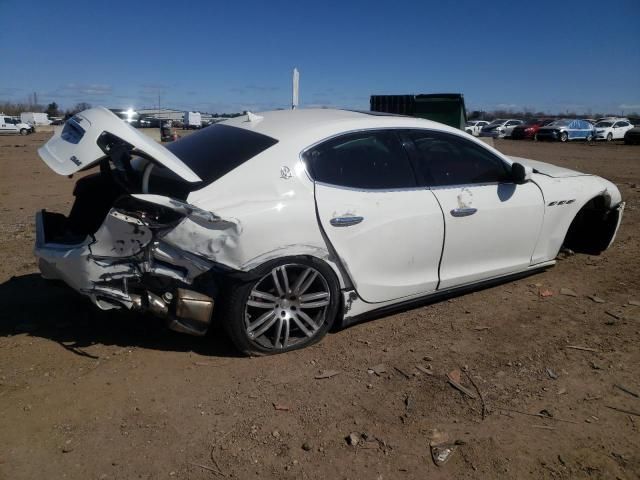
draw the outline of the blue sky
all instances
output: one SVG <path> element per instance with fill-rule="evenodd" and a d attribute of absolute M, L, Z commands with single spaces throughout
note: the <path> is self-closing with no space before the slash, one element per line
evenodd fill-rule
<path fill-rule="evenodd" d="M 111 107 L 134 107 L 157 106 L 159 93 L 163 106 L 214 112 L 270 109 L 290 106 L 292 69 L 296 65 L 301 72 L 301 106 L 321 105 L 367 109 L 370 94 L 463 92 L 469 109 L 524 108 L 554 112 L 572 110 L 580 113 L 640 110 L 640 0 L 482 1 L 303 1 L 130 1 L 0 0 L 0 100 L 25 101 L 29 92 L 37 92 L 40 103 L 55 101 L 66 108 L 80 101 Z"/>

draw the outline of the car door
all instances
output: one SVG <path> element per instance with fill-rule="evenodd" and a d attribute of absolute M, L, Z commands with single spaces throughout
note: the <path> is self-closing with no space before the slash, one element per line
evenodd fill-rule
<path fill-rule="evenodd" d="M 505 136 L 511 136 L 512 133 L 514 128 L 518 125 L 522 123 L 522 122 L 514 120 L 511 120 L 506 123 L 505 128 Z"/>
<path fill-rule="evenodd" d="M 420 181 L 434 193 L 443 211 L 445 222 L 445 239 L 439 273 L 440 279 L 439 289 L 444 289 L 462 285 L 523 270 L 529 266 L 542 225 L 544 210 L 544 199 L 538 186 L 532 182 L 517 185 L 511 181 L 510 164 L 487 148 L 453 133 L 414 130 L 407 134 L 414 144 L 416 168 Z"/>
<path fill-rule="evenodd" d="M 381 302 L 434 291 L 438 283 L 438 268 L 444 237 L 444 224 L 441 210 L 435 197 L 429 189 L 418 185 L 408 157 L 394 130 L 368 130 L 342 135 L 328 140 L 304 152 L 303 157 L 314 183 L 318 219 L 325 234 L 351 279 L 359 296 L 368 303 Z"/>
<path fill-rule="evenodd" d="M 612 131 L 613 133 L 613 139 L 622 139 L 624 136 L 625 131 L 626 133 L 626 128 L 629 124 L 623 121 L 619 121 L 614 123 Z"/>

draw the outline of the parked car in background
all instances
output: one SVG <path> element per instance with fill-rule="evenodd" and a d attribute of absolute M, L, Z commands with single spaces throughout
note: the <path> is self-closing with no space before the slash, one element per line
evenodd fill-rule
<path fill-rule="evenodd" d="M 451 295 L 551 267 L 562 245 L 578 253 L 598 254 L 608 248 L 616 234 L 624 207 L 618 187 L 603 178 L 528 159 L 509 157 L 458 129 L 424 119 L 328 109 L 295 109 L 244 115 L 206 128 L 163 147 L 104 108 L 95 108 L 78 113 L 38 151 L 43 161 L 58 174 L 69 175 L 81 170 L 95 169 L 76 181 L 75 202 L 68 216 L 44 210 L 36 214 L 36 253 L 43 278 L 60 279 L 103 310 L 148 311 L 177 331 L 204 336 L 213 321 L 219 322 L 239 350 L 248 354 L 271 354 L 308 346 L 320 340 L 335 324 L 347 325 L 377 312 Z"/>
<path fill-rule="evenodd" d="M 482 128 L 479 137 L 486 137 L 501 138 L 510 137 L 514 128 L 519 125 L 523 124 L 523 120 L 511 119 L 496 119 L 486 126 Z"/>
<path fill-rule="evenodd" d="M 554 121 L 547 125 L 539 128 L 537 135 L 537 140 L 555 140 L 563 142 L 580 139 L 590 141 L 594 138 L 595 134 L 594 126 L 588 121 L 580 119 L 560 119 Z"/>
<path fill-rule="evenodd" d="M 609 141 L 623 139 L 627 131 L 635 127 L 626 119 L 610 119 L 599 122 L 595 126 L 595 136 L 596 140 L 604 140 Z"/>
<path fill-rule="evenodd" d="M 516 126 L 513 130 L 511 136 L 512 139 L 530 139 L 537 140 L 537 133 L 540 128 L 549 124 L 554 121 L 551 119 L 533 119 L 526 122 L 525 124 Z"/>
<path fill-rule="evenodd" d="M 35 132 L 33 125 L 26 123 L 22 122 L 15 117 L 7 116 L 9 115 L 0 114 L 0 134 L 17 134 L 26 135 Z"/>
<path fill-rule="evenodd" d="M 467 121 L 465 125 L 465 131 L 470 134 L 474 136 L 479 136 L 482 128 L 490 124 L 488 121 L 480 120 L 474 120 L 472 121 Z"/>
<path fill-rule="evenodd" d="M 624 136 L 624 143 L 628 145 L 636 144 L 640 144 L 640 127 L 636 126 L 626 131 L 625 135 Z"/>

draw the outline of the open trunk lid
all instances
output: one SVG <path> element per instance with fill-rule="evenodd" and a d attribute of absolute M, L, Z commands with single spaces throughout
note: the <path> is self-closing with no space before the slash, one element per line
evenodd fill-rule
<path fill-rule="evenodd" d="M 69 175 L 95 165 L 107 156 L 98 144 L 99 137 L 105 132 L 117 137 L 132 146 L 135 152 L 166 167 L 188 182 L 200 182 L 201 178 L 171 152 L 153 139 L 135 129 L 108 110 L 102 107 L 97 107 L 86 110 L 75 115 L 66 122 L 62 130 L 58 132 L 44 145 L 38 151 L 40 157 L 52 170 L 61 175 Z"/>

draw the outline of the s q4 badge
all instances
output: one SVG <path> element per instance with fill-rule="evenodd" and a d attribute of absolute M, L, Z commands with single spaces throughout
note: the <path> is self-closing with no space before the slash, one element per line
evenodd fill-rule
<path fill-rule="evenodd" d="M 292 177 L 292 173 L 289 167 L 285 166 L 283 166 L 280 171 L 280 175 L 282 179 L 288 179 Z"/>

